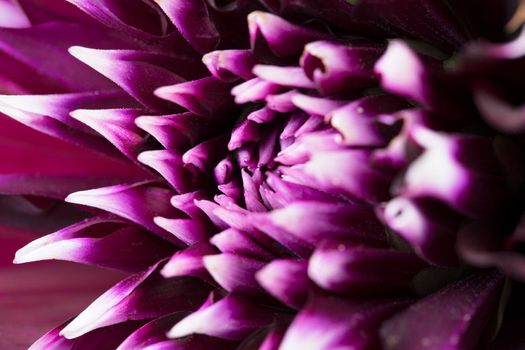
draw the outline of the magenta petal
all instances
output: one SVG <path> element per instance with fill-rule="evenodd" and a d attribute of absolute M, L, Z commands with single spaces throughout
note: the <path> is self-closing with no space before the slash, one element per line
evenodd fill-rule
<path fill-rule="evenodd" d="M 30 27 L 31 24 L 26 14 L 20 5 L 17 0 L 5 0 L 0 3 L 0 27 L 9 28 L 21 28 Z"/>
<path fill-rule="evenodd" d="M 106 32 L 99 29 L 92 29 L 85 26 L 63 23 L 51 23 L 19 29 L 0 28 L 0 50 L 33 69 L 40 75 L 54 82 L 56 91 L 56 85 L 72 91 L 99 90 L 110 90 L 115 88 L 114 84 L 101 75 L 93 74 L 92 70 L 67 53 L 68 48 L 74 45 L 83 45 L 101 48 L 110 47 L 122 47 L 122 41 L 112 35 L 108 36 Z"/>
<path fill-rule="evenodd" d="M 213 134 L 213 124 L 199 116 L 192 113 L 188 112 L 186 113 L 156 116 L 141 116 L 135 120 L 136 124 L 156 139 L 167 149 L 184 149 L 190 145 L 196 144 L 211 134 Z"/>
<path fill-rule="evenodd" d="M 204 53 L 209 51 L 216 47 L 220 39 L 219 34 L 215 25 L 211 19 L 205 0 L 155 0 L 158 4 L 167 15 L 188 42 L 199 52 Z"/>
<path fill-rule="evenodd" d="M 228 253 L 212 255 L 204 257 L 204 265 L 208 271 L 219 285 L 229 292 L 249 293 L 260 293 L 261 289 L 255 279 L 255 273 L 266 264 L 264 262 L 244 256 Z"/>
<path fill-rule="evenodd" d="M 159 172 L 162 176 L 165 179 L 170 183 L 177 192 L 182 193 L 186 192 L 190 189 L 192 184 L 191 173 L 185 168 L 182 160 L 182 156 L 179 152 L 170 150 L 156 150 L 150 151 L 143 152 L 138 155 L 137 160 L 142 163 L 151 167 Z"/>
<path fill-rule="evenodd" d="M 209 235 L 206 223 L 198 219 L 190 219 L 184 218 L 176 219 L 159 217 L 154 217 L 154 221 L 158 226 L 171 233 L 181 241 L 187 244 L 193 244 L 200 241 L 208 239 Z"/>
<path fill-rule="evenodd" d="M 103 91 L 61 94 L 37 95 L 0 95 L 0 103 L 6 106 L 20 111 L 52 118 L 57 120 L 67 125 L 85 132 L 90 132 L 90 129 L 70 116 L 71 112 L 77 109 L 103 109 L 113 107 L 117 108 L 130 107 L 136 105 L 133 100 L 122 91 L 115 90 L 113 91 Z"/>
<path fill-rule="evenodd" d="M 16 252 L 14 263 L 24 263 L 36 261 L 53 259 L 70 261 L 130 272 L 139 271 L 168 256 L 175 249 L 172 245 L 137 227 L 131 226 L 124 220 L 108 216 L 102 216 L 86 220 L 35 240 Z"/>
<path fill-rule="evenodd" d="M 292 260 L 274 260 L 257 272 L 256 277 L 257 281 L 261 284 L 263 288 L 276 298 L 285 304 L 289 305 L 294 308 L 299 309 L 305 304 L 312 285 L 307 274 L 308 263 L 306 261 Z"/>
<path fill-rule="evenodd" d="M 358 350 L 379 349 L 378 327 L 383 320 L 408 304 L 403 301 L 380 301 L 352 299 L 341 299 L 328 296 L 314 295 L 295 318 L 287 331 L 279 349 L 284 350 L 309 349 L 323 350 L 340 349 L 354 349 Z"/>
<path fill-rule="evenodd" d="M 180 320 L 188 314 L 185 312 L 175 312 L 175 313 L 156 319 L 146 324 L 135 331 L 130 335 L 118 346 L 117 350 L 123 350 L 142 349 L 150 345 L 158 343 L 167 340 L 166 333 L 172 326 L 172 325 Z"/>
<path fill-rule="evenodd" d="M 89 126 L 103 136 L 125 155 L 134 160 L 138 154 L 145 141 L 145 135 L 135 124 L 135 120 L 143 111 L 139 109 L 113 109 L 105 110 L 101 109 L 91 110 L 79 109 L 72 112 L 71 116 Z"/>
<path fill-rule="evenodd" d="M 131 50 L 101 50 L 77 46 L 73 46 L 68 50 L 73 56 L 86 64 L 113 81 L 122 88 L 143 105 L 152 110 L 157 111 L 161 111 L 170 108 L 169 104 L 159 98 L 152 93 L 156 88 L 181 82 L 183 78 L 163 67 L 150 62 L 157 62 L 156 55 L 161 55 L 145 51 Z"/>
<path fill-rule="evenodd" d="M 411 282 L 415 275 L 427 266 L 414 253 L 361 246 L 349 244 L 343 241 L 326 241 L 317 247 L 310 259 L 308 266 L 308 276 L 317 284 L 324 289 L 334 293 L 356 296 L 388 295 L 409 291 Z"/>
<path fill-rule="evenodd" d="M 280 232 L 304 240 L 314 246 L 324 239 L 331 238 L 353 239 L 373 242 L 384 240 L 384 233 L 382 227 L 375 218 L 372 208 L 366 205 L 326 203 L 313 201 L 302 201 L 293 203 L 281 209 L 274 210 L 268 213 L 253 215 L 254 224 L 264 232 Z"/>
<path fill-rule="evenodd" d="M 202 308 L 186 317 L 174 326 L 167 335 L 171 338 L 177 338 L 187 336 L 193 334 L 203 334 L 216 337 L 234 340 L 242 339 L 253 331 L 259 328 L 270 324 L 273 319 L 271 312 L 250 302 L 245 299 L 234 294 L 230 294 L 219 301 L 206 307 Z"/>
<path fill-rule="evenodd" d="M 455 250 L 455 242 L 461 219 L 459 215 L 442 204 L 427 201 L 401 197 L 397 197 L 389 202 L 379 210 L 379 214 L 385 224 L 411 244 L 417 254 L 430 263 L 441 266 L 453 266 L 457 264 L 458 260 Z"/>
<path fill-rule="evenodd" d="M 314 84 L 308 77 L 300 67 L 285 67 L 265 65 L 256 65 L 253 70 L 253 73 L 260 78 L 278 85 L 292 87 L 310 89 L 316 88 Z"/>
<path fill-rule="evenodd" d="M 193 278 L 180 278 L 166 279 L 159 275 L 157 264 L 143 272 L 129 277 L 114 286 L 98 298 L 59 333 L 69 339 L 75 338 L 95 329 L 131 320 L 143 320 L 162 316 L 177 311 L 193 311 L 208 297 L 209 289 L 205 283 Z"/>
<path fill-rule="evenodd" d="M 492 318 L 497 307 L 499 298 L 503 283 L 503 276 L 496 272 L 490 271 L 475 274 L 446 287 L 435 293 L 430 295 L 416 303 L 386 322 L 381 329 L 381 335 L 383 339 L 384 348 L 390 350 L 401 349 L 405 350 L 420 349 L 476 349 L 479 341 L 479 336 Z"/>
<path fill-rule="evenodd" d="M 283 172 L 293 178 L 297 182 L 324 190 L 330 192 L 341 192 L 346 194 L 351 198 L 355 198 L 374 203 L 385 200 L 389 197 L 389 191 L 391 176 L 373 167 L 369 158 L 369 152 L 360 150 L 336 150 L 332 151 L 323 151 L 315 152 L 307 163 L 289 168 L 283 168 Z"/>
<path fill-rule="evenodd" d="M 93 349 L 104 350 L 111 350 L 116 348 L 127 336 L 138 328 L 142 326 L 144 322 L 140 321 L 129 321 L 120 324 L 109 326 L 99 329 L 94 330 L 75 339 L 68 339 L 60 335 L 61 330 L 66 326 L 62 325 L 50 331 L 37 340 L 28 350 L 89 350 Z"/>
<path fill-rule="evenodd" d="M 142 182 L 131 185 L 119 185 L 107 187 L 72 193 L 66 199 L 67 202 L 95 207 L 108 211 L 128 219 L 147 228 L 166 240 L 180 244 L 180 242 L 170 233 L 157 226 L 154 222 L 154 217 L 159 216 L 173 217 L 177 215 L 177 211 L 171 206 L 169 202 L 174 193 L 170 190 L 156 186 L 150 182 Z"/>
<path fill-rule="evenodd" d="M 404 43 L 396 39 L 390 43 L 386 52 L 377 62 L 375 66 L 376 73 L 380 75 L 382 86 L 387 90 L 402 96 L 410 98 L 419 103 L 426 104 L 430 103 L 431 99 L 429 90 L 431 87 L 428 83 L 428 73 L 423 63 L 416 53 Z"/>
<path fill-rule="evenodd" d="M 244 256 L 253 257 L 257 259 L 267 260 L 273 258 L 273 256 L 269 251 L 264 248 L 248 234 L 242 231 L 231 228 L 216 234 L 209 241 L 216 246 L 222 253 L 231 253 L 240 256 Z"/>
<path fill-rule="evenodd" d="M 210 116 L 221 109 L 231 101 L 230 91 L 231 85 L 223 82 L 212 76 L 200 79 L 174 84 L 177 82 L 158 84 L 163 86 L 155 90 L 155 95 L 163 99 L 170 101 L 179 105 L 198 115 L 205 116 Z"/>
<path fill-rule="evenodd" d="M 275 15 L 268 13 L 256 11 L 251 13 L 248 17 L 248 23 L 250 35 L 250 41 L 253 49 L 257 50 L 259 45 L 263 43 L 270 49 L 272 53 L 279 57 L 283 57 L 287 56 L 300 54 L 302 52 L 304 45 L 311 41 L 322 39 L 326 36 L 321 33 L 297 26 L 286 21 Z"/>
<path fill-rule="evenodd" d="M 227 144 L 228 140 L 226 135 L 222 135 L 209 139 L 201 143 L 190 149 L 183 154 L 183 162 L 186 164 L 191 164 L 204 173 L 206 173 L 215 167 L 217 163 L 227 155 Z"/>
<path fill-rule="evenodd" d="M 354 90 L 373 86 L 376 80 L 374 76 L 373 67 L 376 60 L 381 54 L 383 50 L 381 47 L 368 46 L 364 47 L 356 46 L 350 46 L 324 41 L 310 43 L 305 46 L 303 55 L 301 58 L 301 65 L 307 75 L 314 81 L 316 86 L 322 94 L 328 95 L 346 90 Z"/>
<path fill-rule="evenodd" d="M 199 242 L 183 250 L 176 252 L 168 261 L 161 271 L 161 274 L 165 277 L 182 277 L 184 276 L 209 277 L 206 272 L 204 257 L 209 255 L 216 254 L 217 250 L 211 245 L 205 242 Z"/>
<path fill-rule="evenodd" d="M 132 3 L 126 3 L 116 0 L 97 0 L 93 1 L 81 0 L 67 0 L 100 22 L 110 27 L 141 39 L 149 39 L 166 34 L 168 23 L 166 16 L 154 4 L 147 1 L 139 1 Z"/>
<path fill-rule="evenodd" d="M 228 82 L 237 80 L 239 77 L 246 80 L 254 79 L 254 74 L 252 73 L 252 69 L 255 64 L 255 60 L 251 50 L 222 50 L 210 52 L 203 56 L 202 60 L 212 75 L 221 80 Z"/>

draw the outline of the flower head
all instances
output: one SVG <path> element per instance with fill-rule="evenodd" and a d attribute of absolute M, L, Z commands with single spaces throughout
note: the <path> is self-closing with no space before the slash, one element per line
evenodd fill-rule
<path fill-rule="evenodd" d="M 39 131 L 103 154 L 113 162 L 101 174 L 60 172 L 1 175 L 10 195 L 36 195 L 83 207 L 85 219 L 38 239 L 16 252 L 15 263 L 54 259 L 72 261 L 131 273 L 74 318 L 41 337 L 31 349 L 83 348 L 107 339 L 99 348 L 147 349 L 473 349 L 493 341 L 501 325 L 511 282 L 518 291 L 525 276 L 520 248 L 523 210 L 523 99 L 519 86 L 523 65 L 522 34 L 509 35 L 504 28 L 514 9 L 511 3 L 450 4 L 442 0 L 404 1 L 281 1 L 145 0 L 130 4 L 115 0 L 95 1 L 71 0 L 46 6 L 35 0 L 5 1 L 7 17 L 0 17 L 0 50 L 7 59 L 0 76 L 6 94 L 0 96 L 0 111 Z M 493 13 L 489 26 L 484 24 L 484 10 Z"/>

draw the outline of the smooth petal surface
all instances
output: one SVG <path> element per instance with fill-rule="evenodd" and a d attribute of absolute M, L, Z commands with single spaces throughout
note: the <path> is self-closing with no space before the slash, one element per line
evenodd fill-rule
<path fill-rule="evenodd" d="M 234 340 L 243 338 L 254 330 L 272 323 L 272 316 L 270 311 L 262 308 L 234 294 L 231 294 L 213 304 L 212 304 L 193 313 L 176 324 L 168 333 L 168 337 L 175 338 L 183 337 L 192 334 L 203 334 L 216 337 Z"/>
<path fill-rule="evenodd" d="M 406 350 L 426 348 L 431 349 L 475 349 L 479 342 L 479 335 L 487 325 L 496 308 L 503 283 L 503 276 L 493 271 L 488 271 L 475 274 L 448 286 L 416 303 L 386 322 L 381 329 L 381 335 L 385 349 L 401 349 Z M 430 319 L 428 315 L 436 315 Z"/>

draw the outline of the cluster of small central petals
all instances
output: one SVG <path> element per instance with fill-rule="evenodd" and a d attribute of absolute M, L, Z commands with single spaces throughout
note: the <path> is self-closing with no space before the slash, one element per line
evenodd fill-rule
<path fill-rule="evenodd" d="M 115 0 L 94 1 L 72 0 L 45 10 L 36 0 L 21 0 L 21 4 L 6 2 L 11 18 L 0 17 L 0 50 L 24 76 L 37 71 L 39 83 L 15 86 L 0 98 L 0 112 L 49 135 L 98 152 L 130 168 L 109 167 L 99 175 L 76 182 L 67 174 L 49 172 L 36 179 L 24 173 L 20 184 L 2 174 L 1 194 L 50 196 L 96 214 L 35 241 L 16 252 L 15 263 L 59 259 L 132 273 L 89 305 L 79 316 L 44 335 L 30 349 L 88 348 L 97 339 L 109 339 L 99 349 L 376 349 L 473 349 L 481 343 L 479 333 L 494 331 L 493 321 L 504 299 L 504 275 L 491 269 L 475 271 L 464 269 L 464 262 L 480 267 L 498 267 L 512 277 L 523 278 L 523 257 L 514 249 L 522 240 L 522 199 L 524 170 L 512 164 L 525 160 L 522 139 L 524 127 L 523 107 L 513 107 L 503 92 L 517 84 L 497 70 L 503 64 L 521 59 L 523 35 L 508 44 L 465 43 L 473 30 L 482 33 L 476 18 L 462 19 L 469 6 L 451 7 L 443 1 L 424 0 L 416 6 L 400 1 L 284 1 L 144 0 L 131 5 Z M 461 50 L 452 72 L 445 70 L 441 59 Z M 0 83 L 17 82 L 0 68 Z M 394 36 L 408 37 L 412 42 L 382 39 Z M 5 190 L 12 183 L 21 190 Z"/>

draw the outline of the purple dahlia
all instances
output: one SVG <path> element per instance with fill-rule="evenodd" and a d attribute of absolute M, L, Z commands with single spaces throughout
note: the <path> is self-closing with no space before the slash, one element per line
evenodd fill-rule
<path fill-rule="evenodd" d="M 63 0 L 1 0 L 0 5 L 0 112 L 52 138 L 35 133 L 3 120 L 2 141 L 7 155 L 0 176 L 4 225 L 17 225 L 40 232 L 57 225 L 59 230 L 34 240 L 16 252 L 15 263 L 63 260 L 119 271 L 127 275 L 78 315 L 47 332 L 30 349 L 313 349 L 517 349 L 522 346 L 523 302 L 525 219 L 525 96 L 520 88 L 525 68 L 522 2 L 481 0 L 474 4 L 441 0 L 404 1 L 400 0 L 229 0 Z"/>

